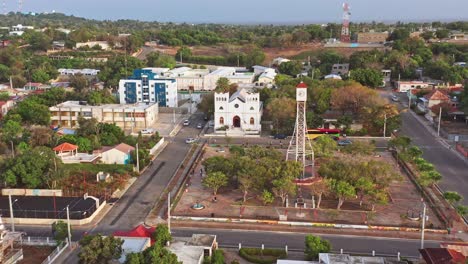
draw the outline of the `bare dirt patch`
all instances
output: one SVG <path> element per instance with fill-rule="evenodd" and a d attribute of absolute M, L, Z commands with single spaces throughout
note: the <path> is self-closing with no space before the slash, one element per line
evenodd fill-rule
<path fill-rule="evenodd" d="M 27 246 L 23 246 L 23 256 L 24 254 L 23 260 L 19 261 L 18 264 L 39 264 L 43 262 L 52 252 L 55 249 L 52 247 L 41 247 Z"/>

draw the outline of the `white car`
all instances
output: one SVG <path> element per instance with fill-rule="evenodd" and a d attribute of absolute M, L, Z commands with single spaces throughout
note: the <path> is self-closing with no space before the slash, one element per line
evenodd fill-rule
<path fill-rule="evenodd" d="M 398 102 L 399 100 L 399 98 L 395 95 L 393 95 L 391 99 L 393 100 L 391 101 Z"/>
<path fill-rule="evenodd" d="M 184 141 L 188 144 L 191 144 L 196 142 L 196 139 L 194 138 L 188 138 Z"/>
<path fill-rule="evenodd" d="M 144 129 L 140 131 L 142 135 L 143 134 L 153 134 L 155 132 L 154 129 L 148 128 L 146 129 Z"/>
<path fill-rule="evenodd" d="M 185 121 L 184 119 L 183 125 L 185 126 L 189 126 L 190 124 L 190 122 L 187 118 Z"/>
<path fill-rule="evenodd" d="M 197 129 L 202 129 L 203 127 L 204 126 L 200 123 L 197 124 Z"/>

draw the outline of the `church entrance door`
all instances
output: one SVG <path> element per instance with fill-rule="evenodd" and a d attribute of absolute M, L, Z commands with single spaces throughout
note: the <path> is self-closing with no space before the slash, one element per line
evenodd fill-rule
<path fill-rule="evenodd" d="M 240 128 L 241 126 L 240 117 L 238 116 L 234 116 L 233 119 L 233 126 L 237 128 Z"/>

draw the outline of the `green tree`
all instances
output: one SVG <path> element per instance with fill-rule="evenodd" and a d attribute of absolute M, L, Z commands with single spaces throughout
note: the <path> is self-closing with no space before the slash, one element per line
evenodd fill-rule
<path fill-rule="evenodd" d="M 81 252 L 79 253 L 80 263 L 89 264 L 98 264 L 107 263 L 113 260 L 119 259 L 122 253 L 122 245 L 124 241 L 122 239 L 111 236 L 104 237 L 100 234 L 96 235 L 86 235 L 83 239 L 79 241 L 81 248 Z"/>
<path fill-rule="evenodd" d="M 274 129 L 276 133 L 283 133 L 288 135 L 292 134 L 295 120 L 296 108 L 296 104 L 295 100 L 290 98 L 283 97 L 281 98 L 276 98 L 272 100 L 266 107 L 266 119 L 272 121 Z"/>
<path fill-rule="evenodd" d="M 272 203 L 274 201 L 274 197 L 272 193 L 265 189 L 264 189 L 262 193 L 260 198 L 261 198 L 263 205 L 265 206 Z"/>
<path fill-rule="evenodd" d="M 89 87 L 89 81 L 84 75 L 80 74 L 75 74 L 77 75 L 72 75 L 69 80 L 70 82 L 70 86 L 73 87 L 76 92 L 79 93 L 83 92 L 85 89 Z"/>
<path fill-rule="evenodd" d="M 305 238 L 305 254 L 307 259 L 310 260 L 317 260 L 319 255 L 319 253 L 328 253 L 331 251 L 332 247 L 330 242 L 321 238 L 317 236 L 309 235 L 308 234 Z"/>
<path fill-rule="evenodd" d="M 343 152 L 354 155 L 372 155 L 375 151 L 375 146 L 373 143 L 362 141 L 354 141 L 353 143 L 345 146 L 342 150 Z"/>
<path fill-rule="evenodd" d="M 9 114 L 19 114 L 24 122 L 30 124 L 45 125 L 49 125 L 50 121 L 50 113 L 48 107 L 33 100 L 28 98 L 23 101 L 18 103 L 16 108 L 9 112 Z"/>
<path fill-rule="evenodd" d="M 299 173 L 294 175 L 290 174 L 285 174 L 281 177 L 274 180 L 273 181 L 273 192 L 275 196 L 281 198 L 282 202 L 282 205 L 284 205 L 287 197 L 289 195 L 294 195 L 296 192 L 296 185 L 294 181 L 294 179 L 298 177 Z"/>
<path fill-rule="evenodd" d="M 190 48 L 185 46 L 182 46 L 177 52 L 175 56 L 177 60 L 183 59 L 181 60 L 183 61 L 188 59 L 192 56 L 192 52 Z"/>
<path fill-rule="evenodd" d="M 0 92 L 0 101 L 8 101 L 10 98 L 10 96 L 8 92 Z"/>
<path fill-rule="evenodd" d="M 450 204 L 454 205 L 459 202 L 463 200 L 463 197 L 459 194 L 457 192 L 447 191 L 448 192 L 444 192 L 443 196 Z"/>
<path fill-rule="evenodd" d="M 459 204 L 456 208 L 457 213 L 461 215 L 461 216 L 465 216 L 468 215 L 468 206 L 460 205 Z"/>
<path fill-rule="evenodd" d="M 449 37 L 450 31 L 446 29 L 440 29 L 436 31 L 435 34 L 438 39 L 445 39 Z"/>
<path fill-rule="evenodd" d="M 441 180 L 442 178 L 441 174 L 438 172 L 434 170 L 430 170 L 428 171 L 424 171 L 420 172 L 420 176 L 419 180 L 422 186 L 431 186 L 435 184 Z"/>
<path fill-rule="evenodd" d="M 169 229 L 167 225 L 163 224 L 159 224 L 156 228 L 153 234 L 152 233 L 152 237 L 156 242 L 157 244 L 163 247 L 169 242 L 172 241 L 172 237 L 169 231 Z"/>
<path fill-rule="evenodd" d="M 371 210 L 374 211 L 375 211 L 375 206 L 376 204 L 380 204 L 384 205 L 388 203 L 388 197 L 387 192 L 383 189 L 374 189 L 369 192 L 368 193 L 368 198 L 371 204 Z"/>
<path fill-rule="evenodd" d="M 53 223 L 52 228 L 54 236 L 54 238 L 57 242 L 58 245 L 61 245 L 67 240 L 68 236 L 68 224 L 61 220 L 58 221 Z"/>
<path fill-rule="evenodd" d="M 243 193 L 243 200 L 244 204 L 246 202 L 248 193 L 254 188 L 256 182 L 255 180 L 256 174 L 252 173 L 254 172 L 248 173 L 249 172 L 245 173 L 242 173 L 238 176 L 239 186 L 241 190 Z"/>
<path fill-rule="evenodd" d="M 94 118 L 87 119 L 81 116 L 78 119 L 78 123 L 79 127 L 76 132 L 76 133 L 78 136 L 87 137 L 96 134 L 98 129 L 98 121 Z"/>
<path fill-rule="evenodd" d="M 202 181 L 203 186 L 209 188 L 213 190 L 213 195 L 215 195 L 216 196 L 219 189 L 220 188 L 224 186 L 227 186 L 228 182 L 228 178 L 224 173 L 220 172 L 211 172 L 213 173 L 208 173 L 208 174 Z"/>
<path fill-rule="evenodd" d="M 337 209 L 340 210 L 345 200 L 353 197 L 357 194 L 356 193 L 354 186 L 349 183 L 345 181 L 333 179 L 331 181 L 331 188 L 334 193 L 337 197 L 338 198 L 338 202 Z"/>
<path fill-rule="evenodd" d="M 409 147 L 411 143 L 411 139 L 409 137 L 405 136 L 400 136 L 393 138 L 388 142 L 388 146 L 391 147 L 398 149 L 404 152 L 406 152 L 407 148 Z"/>
<path fill-rule="evenodd" d="M 176 61 L 174 57 L 162 54 L 158 52 L 151 52 L 146 56 L 146 60 L 145 62 L 146 66 L 151 67 L 160 67 L 173 69 L 176 65 Z"/>
<path fill-rule="evenodd" d="M 411 159 L 412 160 L 414 160 L 421 157 L 423 153 L 421 149 L 419 147 L 415 146 L 411 146 L 407 151 L 407 153 Z"/>
<path fill-rule="evenodd" d="M 378 71 L 373 69 L 367 68 L 369 69 L 356 69 L 351 71 L 350 78 L 360 83 L 365 86 L 371 87 L 373 88 L 381 86 L 383 82 L 383 78 L 381 72 Z"/>
<path fill-rule="evenodd" d="M 204 113 L 209 117 L 214 113 L 214 94 L 212 93 L 207 94 L 203 95 L 201 102 L 199 103 L 197 107 L 200 111 Z"/>
<path fill-rule="evenodd" d="M 229 79 L 225 78 L 226 77 L 222 77 L 218 79 L 216 83 L 216 87 L 215 92 L 220 93 L 224 93 L 229 92 L 230 88 Z"/>
<path fill-rule="evenodd" d="M 35 82 L 43 83 L 47 83 L 50 79 L 50 78 L 49 74 L 46 71 L 39 69 L 35 71 L 34 71 L 32 75 L 32 80 Z"/>
<path fill-rule="evenodd" d="M 317 201 L 316 208 L 320 208 L 321 200 L 322 202 L 322 196 L 328 194 L 330 191 L 330 180 L 328 179 L 324 178 L 306 187 L 310 192 L 312 196 L 317 196 Z"/>
<path fill-rule="evenodd" d="M 223 250 L 218 249 L 213 252 L 211 259 L 211 264 L 224 264 L 225 262 L 224 257 Z"/>
<path fill-rule="evenodd" d="M 394 40 L 392 41 L 400 40 L 404 40 L 408 38 L 409 38 L 410 34 L 409 30 L 405 28 L 396 28 L 390 35 L 389 40 Z"/>
<path fill-rule="evenodd" d="M 371 179 L 362 177 L 363 178 L 359 178 L 354 184 L 359 200 L 359 205 L 362 206 L 363 201 L 365 196 L 366 196 L 372 191 L 376 188 L 375 187 Z"/>
<path fill-rule="evenodd" d="M 278 68 L 278 69 L 280 73 L 289 75 L 294 77 L 301 73 L 302 69 L 303 66 L 301 62 L 297 61 L 290 61 L 282 63 L 281 63 Z"/>
<path fill-rule="evenodd" d="M 314 150 L 314 154 L 319 157 L 329 157 L 333 156 L 333 154 L 337 149 L 338 146 L 336 141 L 329 136 L 325 135 L 318 137 L 312 145 Z"/>
<path fill-rule="evenodd" d="M 2 136 L 2 140 L 6 143 L 10 144 L 16 144 L 17 142 L 18 137 L 22 134 L 23 130 L 23 129 L 20 123 L 16 121 L 11 120 L 7 120 L 1 129 Z"/>
<path fill-rule="evenodd" d="M 41 32 L 30 30 L 32 31 L 26 31 L 23 36 L 23 37 L 30 46 L 31 49 L 35 51 L 45 51 L 51 47 L 51 43 L 52 41 L 48 36 Z"/>

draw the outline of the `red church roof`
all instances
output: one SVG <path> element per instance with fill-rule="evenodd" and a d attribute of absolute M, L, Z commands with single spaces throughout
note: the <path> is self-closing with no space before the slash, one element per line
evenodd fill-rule
<path fill-rule="evenodd" d="M 296 87 L 297 88 L 307 88 L 307 85 L 301 81 Z"/>
<path fill-rule="evenodd" d="M 66 142 L 59 145 L 52 149 L 55 151 L 64 152 L 70 152 L 78 149 L 78 146 Z"/>
<path fill-rule="evenodd" d="M 152 234 L 154 233 L 155 229 L 156 228 L 152 227 L 148 228 L 142 225 L 139 225 L 133 229 L 129 231 L 114 231 L 113 236 L 133 237 L 151 238 L 151 243 L 153 244 L 154 242 L 152 238 Z"/>

